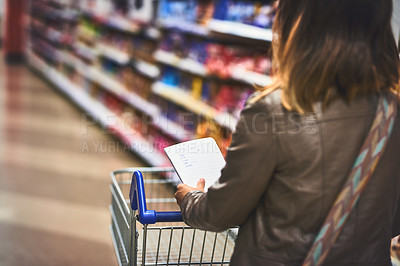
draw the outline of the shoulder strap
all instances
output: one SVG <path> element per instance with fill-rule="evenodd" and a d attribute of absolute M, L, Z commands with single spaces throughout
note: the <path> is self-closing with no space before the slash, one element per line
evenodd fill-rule
<path fill-rule="evenodd" d="M 321 265 L 327 256 L 330 250 L 334 244 L 342 229 L 345 222 L 353 209 L 371 177 L 386 146 L 389 138 L 392 131 L 397 111 L 397 101 L 393 97 L 388 101 L 385 97 L 381 96 L 378 105 L 375 118 L 373 124 L 349 175 L 348 179 L 337 198 L 323 224 L 306 258 L 303 263 L 303 266 L 308 266 Z"/>

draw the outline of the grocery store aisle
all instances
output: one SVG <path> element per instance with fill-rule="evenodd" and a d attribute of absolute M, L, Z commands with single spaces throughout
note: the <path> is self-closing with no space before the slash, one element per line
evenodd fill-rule
<path fill-rule="evenodd" d="M 0 265 L 115 265 L 116 263 L 108 230 L 110 222 L 108 207 L 110 199 L 109 184 L 109 172 L 115 169 L 131 166 L 142 166 L 143 164 L 131 154 L 125 151 L 123 145 L 117 142 L 87 119 L 78 109 L 24 66 L 6 66 L 0 57 Z"/>

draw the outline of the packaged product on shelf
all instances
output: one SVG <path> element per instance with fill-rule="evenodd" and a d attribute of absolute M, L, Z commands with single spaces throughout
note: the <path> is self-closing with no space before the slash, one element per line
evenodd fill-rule
<path fill-rule="evenodd" d="M 131 50 L 134 57 L 138 58 L 151 63 L 154 61 L 153 54 L 158 45 L 156 41 L 148 39 L 144 39 L 143 37 L 133 37 L 131 40 L 132 46 L 132 50 Z"/>
<path fill-rule="evenodd" d="M 182 109 L 180 112 L 180 114 L 179 125 L 183 125 L 181 126 L 189 133 L 194 135 L 195 132 L 200 119 L 200 116 L 194 113 Z"/>
<path fill-rule="evenodd" d="M 121 81 L 121 84 L 125 86 L 125 88 L 126 88 L 131 91 L 135 91 L 135 81 L 137 77 L 137 76 L 132 68 L 128 66 L 122 68 L 119 74 L 119 77 Z"/>
<path fill-rule="evenodd" d="M 122 13 L 120 14 L 125 15 L 128 13 L 129 9 L 129 0 L 116 0 L 112 1 L 112 2 L 114 6 L 114 10 L 118 13 Z"/>
<path fill-rule="evenodd" d="M 178 57 L 183 58 L 186 56 L 188 49 L 190 45 L 188 41 L 188 39 L 183 33 L 176 31 L 170 31 L 167 35 L 166 37 L 165 44 L 162 44 L 163 49 L 167 51 L 171 52 L 178 56 Z"/>
<path fill-rule="evenodd" d="M 131 37 L 128 35 L 112 29 L 103 29 L 101 36 L 102 36 L 100 42 L 108 47 L 107 49 L 112 50 L 108 53 L 111 58 L 113 56 L 112 51 L 116 51 L 115 53 L 121 52 L 124 53 L 129 54 L 132 49 Z"/>
<path fill-rule="evenodd" d="M 130 85 L 129 83 L 129 89 L 134 91 L 143 98 L 146 99 L 148 99 L 151 92 L 151 86 L 153 82 L 154 81 L 146 77 L 135 72 L 133 72 L 133 75 L 134 79 Z"/>
<path fill-rule="evenodd" d="M 219 148 L 220 148 L 221 152 L 224 156 L 226 155 L 226 151 L 230 144 L 231 138 L 231 137 L 230 133 L 226 131 L 226 130 L 219 126 L 213 121 L 209 119 L 202 118 L 199 122 L 196 129 L 196 138 L 200 138 L 211 137 L 216 141 Z"/>
<path fill-rule="evenodd" d="M 153 94 L 152 93 L 149 97 L 149 102 L 150 102 L 158 107 L 161 113 L 161 115 L 165 115 L 166 111 L 168 108 L 168 101 L 165 99 L 157 95 Z"/>
<path fill-rule="evenodd" d="M 179 106 L 176 106 L 174 110 L 175 112 L 173 121 L 175 122 L 189 132 L 193 132 L 194 134 L 198 121 L 199 116 Z"/>
<path fill-rule="evenodd" d="M 88 94 L 90 94 L 92 83 L 92 82 L 83 76 L 82 77 L 81 82 L 81 86 L 84 91 Z"/>
<path fill-rule="evenodd" d="M 63 65 L 65 66 L 61 67 L 61 73 L 66 77 L 71 80 L 73 79 L 73 76 L 75 72 L 75 69 L 69 65 Z"/>
<path fill-rule="evenodd" d="M 179 116 L 178 115 L 177 106 L 174 104 L 170 102 L 167 102 L 167 109 L 165 110 L 163 110 L 165 115 L 167 119 L 174 122 L 178 121 Z"/>
<path fill-rule="evenodd" d="M 138 22 L 142 24 L 145 24 L 150 23 L 153 18 L 153 14 L 155 14 L 155 11 L 156 5 L 155 1 L 137 0 L 129 2 L 131 3 L 131 4 L 129 8 L 129 13 L 128 17 L 133 19 Z"/>
<path fill-rule="evenodd" d="M 263 74 L 265 74 L 269 72 L 271 65 L 270 60 L 265 53 L 260 52 L 256 53 L 253 51 L 242 48 L 218 44 L 214 44 L 210 43 L 207 47 L 208 56 L 205 64 L 209 73 L 212 73 L 222 78 L 227 78 L 231 77 L 233 72 L 237 69 L 256 72 Z"/>
<path fill-rule="evenodd" d="M 211 103 L 213 88 L 215 85 L 209 80 L 203 80 L 202 87 L 201 96 L 201 100 L 207 103 Z"/>
<path fill-rule="evenodd" d="M 208 42 L 207 42 L 199 39 L 195 40 L 190 43 L 190 47 L 187 57 L 196 61 L 202 64 L 205 64 L 206 61 L 208 56 L 207 48 Z"/>
<path fill-rule="evenodd" d="M 277 5 L 277 1 L 273 0 L 258 2 L 254 1 L 232 0 L 216 0 L 215 5 L 214 18 L 219 20 L 223 20 L 243 23 L 263 28 L 271 28 L 276 13 Z"/>
<path fill-rule="evenodd" d="M 196 8 L 196 20 L 198 24 L 202 25 L 206 25 L 212 18 L 214 14 L 214 8 L 215 10 L 214 1 L 212 0 L 201 0 L 203 1 L 198 1 Z"/>
<path fill-rule="evenodd" d="M 142 136 L 147 135 L 149 130 L 148 126 L 150 122 L 150 118 L 144 114 L 136 110 L 130 106 L 129 105 L 125 105 L 124 110 L 121 116 L 121 120 L 123 121 L 123 125 L 127 130 L 128 133 L 132 128 L 134 132 L 134 133 Z"/>
<path fill-rule="evenodd" d="M 238 31 L 255 30 L 264 34 L 271 31 L 239 24 L 243 23 L 263 28 L 270 27 L 274 17 L 276 1 L 272 0 L 261 1 L 245 0 L 139 0 L 99 0 L 73 1 L 81 13 L 74 19 L 68 14 L 72 4 L 54 5 L 54 0 L 32 1 L 31 18 L 30 22 L 32 50 L 51 67 L 56 69 L 78 87 L 87 92 L 99 106 L 99 111 L 104 107 L 117 116 L 118 122 L 122 121 L 127 133 L 140 134 L 142 139 L 150 142 L 154 149 L 162 153 L 164 147 L 192 138 L 212 137 L 216 140 L 224 155 L 230 142 L 231 131 L 248 95 L 253 91 L 251 87 L 253 80 L 264 81 L 263 75 L 271 73 L 271 62 L 267 51 L 271 45 L 260 41 L 268 38 L 259 38 L 244 34 L 240 37 L 235 37 L 236 27 L 243 27 Z M 220 29 L 233 26 L 233 31 Z M 157 31 L 155 35 L 149 34 L 151 30 Z M 158 10 L 152 9 L 158 5 Z"/>
<path fill-rule="evenodd" d="M 94 100 L 95 100 L 104 105 L 105 105 L 106 99 L 107 94 L 106 93 L 100 85 L 96 83 L 92 83 L 91 91 L 90 94 Z"/>
<path fill-rule="evenodd" d="M 213 103 L 216 109 L 222 112 L 227 112 L 231 114 L 235 117 L 239 117 L 240 112 L 243 107 L 246 100 L 253 90 L 251 89 L 241 88 L 236 86 L 226 85 L 221 85 Z"/>
<path fill-rule="evenodd" d="M 96 25 L 89 21 L 89 20 L 82 18 L 76 30 L 77 32 L 77 38 L 82 41 L 91 46 L 95 44 L 96 42 L 96 38 L 99 34 L 99 30 Z"/>
<path fill-rule="evenodd" d="M 197 99 L 201 99 L 202 97 L 203 79 L 199 77 L 194 77 L 192 80 L 192 96 Z"/>
<path fill-rule="evenodd" d="M 180 82 L 180 74 L 178 70 L 172 67 L 166 66 L 162 69 L 161 80 L 162 82 L 168 85 L 173 86 L 179 86 Z"/>
<path fill-rule="evenodd" d="M 103 104 L 111 111 L 117 115 L 121 115 L 123 112 L 124 108 L 124 104 L 118 99 L 114 96 L 108 93 L 105 94 L 105 95 Z"/>
<path fill-rule="evenodd" d="M 191 0 L 186 1 L 178 0 L 159 0 L 158 19 L 167 20 L 185 21 L 196 22 L 196 14 L 195 10 L 196 10 L 197 1 Z"/>
<path fill-rule="evenodd" d="M 228 63 L 224 55 L 224 49 L 223 45 L 211 43 L 207 45 L 207 50 L 208 56 L 206 60 L 205 65 L 209 73 L 217 74 L 217 75 L 223 77 L 221 78 L 225 78 L 229 76 L 225 66 Z"/>
<path fill-rule="evenodd" d="M 168 119 L 169 123 L 174 123 L 180 126 L 189 133 L 194 133 L 199 119 L 199 116 L 163 98 L 155 95 L 151 96 L 151 102 L 155 104 L 159 107 L 160 111 L 160 115 L 161 115 Z M 156 123 L 162 118 L 154 117 L 154 123 L 158 124 Z M 166 126 L 168 127 L 168 123 Z"/>
<path fill-rule="evenodd" d="M 159 152 L 162 153 L 164 153 L 164 148 L 165 148 L 172 145 L 176 143 L 176 141 L 170 138 L 166 135 L 162 133 L 156 128 L 153 126 L 149 126 L 149 136 L 148 134 L 149 139 L 152 144 L 154 149 Z"/>
<path fill-rule="evenodd" d="M 104 71 L 106 73 L 114 77 L 115 77 L 117 73 L 118 73 L 121 68 L 121 66 L 113 61 L 108 59 L 109 58 L 102 58 L 101 62 L 102 68 Z"/>
<path fill-rule="evenodd" d="M 180 82 L 178 86 L 181 89 L 189 94 L 193 95 L 194 91 L 193 90 L 193 81 L 195 77 L 195 76 L 189 73 L 183 72 L 178 72 Z"/>
<path fill-rule="evenodd" d="M 270 58 L 264 54 L 259 54 L 254 56 L 254 64 L 253 71 L 257 73 L 269 75 L 271 71 L 272 64 Z"/>
<path fill-rule="evenodd" d="M 82 83 L 83 83 L 84 78 L 80 72 L 75 69 L 73 69 L 73 74 L 71 78 L 70 79 L 74 84 L 79 85 L 77 86 L 81 89 L 83 89 Z"/>

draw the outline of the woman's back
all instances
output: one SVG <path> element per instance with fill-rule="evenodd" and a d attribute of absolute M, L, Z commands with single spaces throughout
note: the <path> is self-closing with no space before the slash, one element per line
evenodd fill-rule
<path fill-rule="evenodd" d="M 232 265 L 256 265 L 268 261 L 276 261 L 278 265 L 301 264 L 325 218 L 348 176 L 354 162 L 368 133 L 375 115 L 378 96 L 356 99 L 350 106 L 341 101 L 334 101 L 324 113 L 317 105 L 315 114 L 302 116 L 287 111 L 281 106 L 279 90 L 270 94 L 249 108 L 263 109 L 269 114 L 269 118 L 258 119 L 253 116 L 248 118 L 247 125 L 251 120 L 256 131 L 250 134 L 263 134 L 266 138 L 275 139 L 275 144 L 271 146 L 270 153 L 274 154 L 274 160 L 263 161 L 264 165 L 272 164 L 274 171 L 264 195 L 241 228 L 241 232 Z M 400 225 L 396 226 L 393 221 L 400 213 L 398 209 L 400 193 L 400 163 L 398 163 L 398 150 L 400 146 L 400 119 L 398 115 L 391 139 L 367 187 L 345 225 L 343 230 L 326 261 L 326 265 L 386 265 L 390 265 L 389 249 L 391 237 L 399 234 Z M 268 174 L 258 171 L 258 179 L 265 179 Z M 247 260 L 260 257 L 260 263 L 251 262 Z M 260 144 L 259 155 L 260 159 L 265 148 Z M 239 147 L 244 144 L 237 140 L 235 145 Z M 261 128 L 268 129 L 269 132 L 261 132 Z M 231 168 L 232 172 L 239 171 Z"/>
<path fill-rule="evenodd" d="M 249 100 L 241 115 L 226 157 L 226 165 L 218 182 L 205 193 L 184 186 L 178 187 L 177 197 L 181 207 L 183 219 L 190 225 L 202 229 L 218 231 L 240 224 L 240 230 L 231 265 L 301 265 L 332 205 L 346 180 L 374 120 L 379 96 L 395 97 L 391 91 L 399 92 L 399 55 L 391 28 L 392 0 L 295 0 L 280 0 L 274 25 L 273 58 L 276 67 L 272 84 Z M 376 169 L 327 258 L 324 265 L 390 265 L 390 239 L 400 233 L 400 165 L 398 158 L 400 143 L 400 119 L 398 114 L 392 135 Z"/>

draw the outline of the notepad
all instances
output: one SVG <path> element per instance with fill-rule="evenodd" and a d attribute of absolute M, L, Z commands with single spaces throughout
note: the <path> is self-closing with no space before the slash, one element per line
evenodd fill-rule
<path fill-rule="evenodd" d="M 222 168 L 225 166 L 225 160 L 217 144 L 213 138 L 202 138 L 181 143 L 164 148 L 165 153 L 171 162 L 183 184 L 184 183 L 195 188 L 197 183 L 200 178 L 205 178 L 205 191 L 217 181 L 220 177 Z"/>

